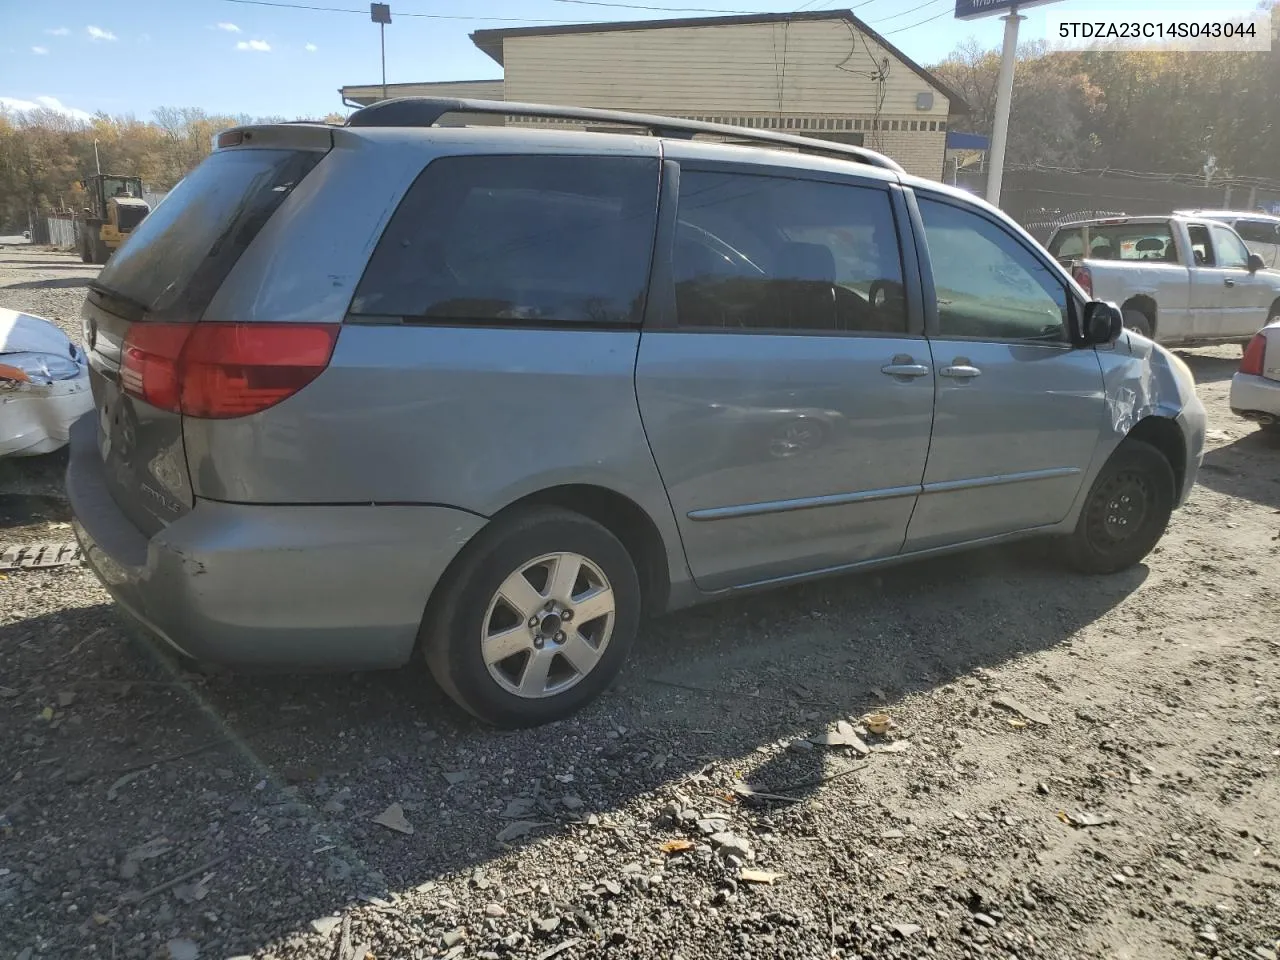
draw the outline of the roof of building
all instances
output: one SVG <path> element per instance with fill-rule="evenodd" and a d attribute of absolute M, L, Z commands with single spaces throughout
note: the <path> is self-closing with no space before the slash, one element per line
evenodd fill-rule
<path fill-rule="evenodd" d="M 952 113 L 967 113 L 969 107 L 960 95 L 927 69 L 914 61 L 848 9 L 793 13 L 772 13 L 745 15 L 625 21 L 546 26 L 486 29 L 474 31 L 470 36 L 475 45 L 499 64 L 503 64 L 503 43 L 507 38 L 548 36 L 695 27 L 719 27 L 808 21 L 839 20 L 848 23 L 878 44 L 948 99 Z"/>
<path fill-rule="evenodd" d="M 988 151 L 990 147 L 990 141 L 988 137 L 977 134 L 949 131 L 946 138 L 946 148 L 952 150 Z"/>

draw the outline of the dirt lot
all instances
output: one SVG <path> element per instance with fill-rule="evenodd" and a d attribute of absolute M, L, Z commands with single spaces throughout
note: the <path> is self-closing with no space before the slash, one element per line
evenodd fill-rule
<path fill-rule="evenodd" d="M 620 686 L 576 719 L 534 731 L 495 734 L 459 714 L 416 669 L 364 676 L 240 677 L 193 675 L 125 632 L 90 572 L 80 568 L 10 573 L 0 586 L 0 957 L 207 958 L 410 958 L 763 957 L 1273 958 L 1280 932 L 1280 442 L 1231 417 L 1225 400 L 1238 349 L 1187 352 L 1210 412 L 1210 445 L 1199 486 L 1146 566 L 1112 578 L 1088 579 L 1063 572 L 1047 547 L 1000 550 L 831 581 L 695 610 L 646 625 Z M 71 331 L 90 270 L 68 256 L 0 248 L 0 304 L 67 319 Z M 0 467 L 0 543 L 69 538 L 57 458 Z M 897 725 L 867 755 L 806 740 L 878 708 Z M 397 803 L 409 833 L 373 821 Z M 742 781 L 775 798 L 742 797 Z"/>

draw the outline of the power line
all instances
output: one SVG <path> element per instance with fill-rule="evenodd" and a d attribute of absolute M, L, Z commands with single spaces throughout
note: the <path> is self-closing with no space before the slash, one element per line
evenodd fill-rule
<path fill-rule="evenodd" d="M 547 19 L 495 17 L 419 13 L 413 12 L 403 12 L 396 10 L 394 16 L 444 20 L 525 23 L 574 24 L 583 21 Z M 278 2 L 280 0 L 220 0 L 224 2 L 278 8 L 314 11 L 349 13 L 367 15 L 368 9 L 342 8 L 306 4 Z"/>
<path fill-rule="evenodd" d="M 554 2 L 579 5 L 624 9 L 665 12 L 703 13 L 742 14 L 757 14 L 762 11 L 739 10 L 735 9 L 656 6 L 639 4 L 608 2 L 601 0 L 554 0 Z"/>
<path fill-rule="evenodd" d="M 888 36 L 899 33 L 904 32 L 948 16 L 952 15 L 953 11 L 949 9 L 939 14 L 911 25 L 886 32 L 883 36 Z"/>
<path fill-rule="evenodd" d="M 880 18 L 879 22 L 883 22 L 901 17 L 935 5 L 939 3 L 945 3 L 950 4 L 953 0 L 926 0 L 926 2 L 919 5 L 897 13 Z"/>

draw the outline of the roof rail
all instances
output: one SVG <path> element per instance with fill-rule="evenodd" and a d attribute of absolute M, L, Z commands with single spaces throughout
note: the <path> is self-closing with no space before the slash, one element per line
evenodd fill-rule
<path fill-rule="evenodd" d="M 799 152 L 825 155 L 853 161 L 902 174 L 906 172 L 897 162 L 875 151 L 827 140 L 729 125 L 604 109 L 456 98 L 406 97 L 385 100 L 358 110 L 347 119 L 347 127 L 422 127 L 434 125 L 442 116 L 452 113 L 471 113 L 607 123 L 644 128 L 652 135 L 671 138 L 690 139 L 697 134 L 721 136 L 758 144 L 791 147 Z"/>

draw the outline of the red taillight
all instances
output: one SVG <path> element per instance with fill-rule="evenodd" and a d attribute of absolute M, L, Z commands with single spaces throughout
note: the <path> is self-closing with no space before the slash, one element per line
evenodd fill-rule
<path fill-rule="evenodd" d="M 282 324 L 202 322 L 185 324 L 135 323 L 126 340 L 121 376 L 124 391 L 152 405 L 188 416 L 213 419 L 241 417 L 269 408 L 304 388 L 328 366 L 340 327 L 335 324 Z"/>
<path fill-rule="evenodd" d="M 173 412 L 180 412 L 180 379 L 178 365 L 183 347 L 195 324 L 137 323 L 132 326 L 125 340 L 120 374 L 122 387 L 125 392 L 153 406 Z"/>
<path fill-rule="evenodd" d="M 1239 372 L 1246 375 L 1263 376 L 1267 339 L 1264 334 L 1258 333 L 1252 338 L 1245 351 L 1239 368 Z"/>
<path fill-rule="evenodd" d="M 1091 298 L 1093 295 L 1093 289 L 1091 272 L 1088 267 L 1081 265 L 1076 265 L 1072 271 L 1073 278 L 1085 291 Z"/>

